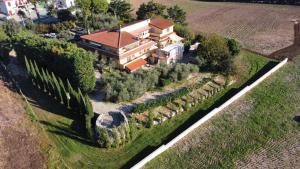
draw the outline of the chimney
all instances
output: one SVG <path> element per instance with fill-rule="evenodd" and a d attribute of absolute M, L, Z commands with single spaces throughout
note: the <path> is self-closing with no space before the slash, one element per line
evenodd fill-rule
<path fill-rule="evenodd" d="M 119 31 L 118 44 L 118 48 L 120 48 L 121 44 L 121 37 L 122 39 L 121 32 L 121 24 L 119 27 Z"/>
<path fill-rule="evenodd" d="M 300 26 L 299 21 L 296 21 L 294 25 L 294 43 L 295 45 L 299 45 L 300 47 Z"/>

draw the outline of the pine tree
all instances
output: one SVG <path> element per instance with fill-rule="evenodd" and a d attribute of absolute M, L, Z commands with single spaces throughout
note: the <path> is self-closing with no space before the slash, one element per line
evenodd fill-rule
<path fill-rule="evenodd" d="M 92 124 L 91 125 L 92 121 L 93 116 L 94 118 L 94 113 L 92 105 L 88 96 L 86 94 L 84 98 L 85 100 L 85 108 L 86 112 L 85 117 L 86 120 L 85 121 L 86 129 L 88 137 L 93 141 L 94 137 L 93 133 Z"/>

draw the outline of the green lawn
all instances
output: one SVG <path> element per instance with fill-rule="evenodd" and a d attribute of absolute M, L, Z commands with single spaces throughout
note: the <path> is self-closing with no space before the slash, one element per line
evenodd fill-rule
<path fill-rule="evenodd" d="M 212 97 L 202 104 L 195 108 L 166 122 L 160 126 L 156 126 L 150 129 L 144 129 L 140 131 L 140 135 L 133 141 L 125 146 L 118 149 L 112 149 L 108 150 L 95 147 L 90 145 L 90 144 L 85 138 L 81 136 L 80 132 L 74 123 L 74 115 L 66 110 L 55 102 L 50 99 L 42 93 L 38 91 L 29 84 L 25 82 L 22 86 L 24 91 L 28 96 L 32 104 L 33 109 L 38 118 L 38 126 L 42 126 L 43 130 L 41 132 L 45 131 L 46 135 L 41 133 L 45 140 L 49 139 L 49 143 L 45 143 L 45 150 L 49 157 L 49 168 L 86 168 L 90 169 L 95 168 L 127 168 L 133 165 L 145 155 L 150 153 L 162 144 L 162 142 L 167 141 L 196 121 L 208 112 L 213 107 L 216 102 L 219 103 L 230 96 L 227 92 L 239 87 L 243 84 L 260 69 L 269 62 L 269 60 L 260 56 L 254 55 L 248 52 L 243 51 L 236 59 L 236 63 L 238 66 L 238 77 L 237 82 L 225 90 Z"/>
<path fill-rule="evenodd" d="M 276 147 L 268 147 L 270 142 L 280 142 L 280 140 L 290 139 L 300 133 L 300 125 L 293 117 L 299 116 L 300 94 L 300 56 L 294 62 L 290 62 L 280 70 L 267 79 L 236 104 L 220 114 L 192 133 L 184 140 L 149 163 L 146 168 L 234 168 L 237 161 L 243 161 L 250 155 L 262 149 L 268 149 L 272 150 Z M 236 111 L 240 111 L 243 113 L 237 117 L 232 115 Z M 250 109 L 243 111 L 248 104 L 251 103 Z M 208 126 L 212 129 L 205 133 Z"/>

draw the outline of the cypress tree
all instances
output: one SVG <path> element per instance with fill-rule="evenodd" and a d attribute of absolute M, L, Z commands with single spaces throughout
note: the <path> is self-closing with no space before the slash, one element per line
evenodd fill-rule
<path fill-rule="evenodd" d="M 42 68 L 41 71 L 42 71 L 42 75 L 44 80 L 44 88 L 45 92 L 49 92 L 49 80 L 44 70 L 44 68 Z"/>
<path fill-rule="evenodd" d="M 61 78 L 59 76 L 58 78 L 59 84 L 61 88 L 61 92 L 63 100 L 63 102 L 68 108 L 69 106 L 68 92 L 67 92 L 64 84 Z"/>
<path fill-rule="evenodd" d="M 46 73 L 48 81 L 50 85 L 49 86 L 49 91 L 51 95 L 51 96 L 55 97 L 55 87 L 52 77 L 46 68 Z"/>
<path fill-rule="evenodd" d="M 61 91 L 61 88 L 57 79 L 53 72 L 52 73 L 52 78 L 54 82 L 55 88 L 56 97 L 59 101 L 60 99 L 60 102 L 63 102 Z"/>
<path fill-rule="evenodd" d="M 40 88 L 41 89 L 43 85 L 43 79 L 38 66 L 37 65 L 35 59 L 33 62 L 35 69 L 36 73 L 36 77 L 39 89 Z"/>
<path fill-rule="evenodd" d="M 78 89 L 78 95 L 77 100 L 79 113 L 82 115 L 85 115 L 86 113 L 86 106 L 84 96 L 83 96 L 81 91 L 79 87 Z"/>
<path fill-rule="evenodd" d="M 105 146 L 106 148 L 110 148 L 112 146 L 112 142 L 107 130 L 108 129 L 104 129 L 103 137 L 104 136 L 103 138 L 105 142 Z"/>
<path fill-rule="evenodd" d="M 85 122 L 87 134 L 92 141 L 93 141 L 93 131 L 91 121 L 94 116 L 94 113 L 92 105 L 88 96 L 86 94 L 84 98 L 85 100 L 85 107 L 86 111 L 85 118 L 86 119 Z"/>
<path fill-rule="evenodd" d="M 31 60 L 29 60 L 30 69 L 32 73 L 31 76 L 32 74 L 31 78 L 32 76 L 32 81 L 34 85 L 38 85 L 36 83 L 36 72 Z"/>
<path fill-rule="evenodd" d="M 25 63 L 27 72 L 31 77 L 31 71 L 30 66 L 28 62 L 26 55 L 25 57 Z"/>
<path fill-rule="evenodd" d="M 119 146 L 121 142 L 121 140 L 118 132 L 116 127 L 115 126 L 112 130 L 112 134 L 114 139 L 114 144 L 116 145 L 114 145 L 116 148 L 119 147 Z"/>
<path fill-rule="evenodd" d="M 67 90 L 69 94 L 69 100 L 70 108 L 74 110 L 76 110 L 78 105 L 77 104 L 77 97 L 78 97 L 76 92 L 75 92 L 68 79 L 67 80 Z"/>

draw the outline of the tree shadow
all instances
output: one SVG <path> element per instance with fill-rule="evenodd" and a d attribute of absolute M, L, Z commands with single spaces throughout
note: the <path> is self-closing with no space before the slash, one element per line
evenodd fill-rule
<path fill-rule="evenodd" d="M 237 88 L 233 88 L 228 91 L 221 97 L 216 101 L 215 101 L 213 105 L 206 109 L 200 109 L 180 126 L 174 131 L 169 134 L 163 141 L 161 145 L 156 146 L 148 146 L 145 148 L 139 153 L 129 160 L 122 168 L 129 168 L 131 167 L 151 153 L 164 144 L 166 144 L 176 137 L 178 135 L 202 118 L 211 111 L 224 103 L 240 91 L 247 86 L 251 84 L 271 69 L 278 64 L 278 62 L 270 61 L 254 75 L 242 85 L 241 86 Z"/>
<path fill-rule="evenodd" d="M 90 146 L 95 146 L 93 143 L 88 140 L 90 139 L 85 138 L 81 130 L 74 130 L 72 126 L 74 126 L 75 125 L 74 124 L 72 124 L 77 122 L 73 121 L 70 128 L 69 125 L 65 124 L 66 123 L 58 122 L 63 125 L 61 126 L 55 125 L 46 121 L 42 120 L 38 121 L 43 125 L 48 127 L 47 131 L 52 133 L 58 135 L 70 138 L 70 139 L 75 140 L 83 144 Z M 75 126 L 78 126 L 77 125 L 76 123 Z"/>

